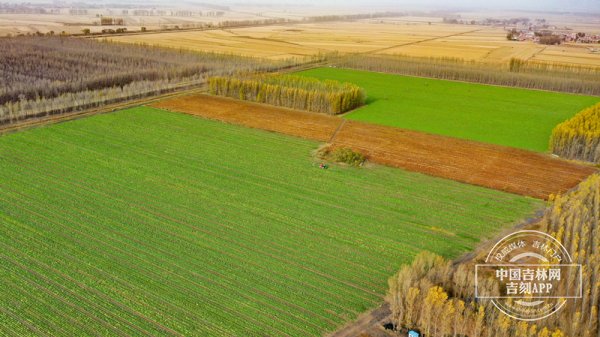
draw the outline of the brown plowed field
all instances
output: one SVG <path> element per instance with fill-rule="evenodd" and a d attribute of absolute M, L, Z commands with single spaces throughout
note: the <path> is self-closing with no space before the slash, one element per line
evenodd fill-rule
<path fill-rule="evenodd" d="M 241 101 L 237 100 L 206 95 L 193 95 L 152 104 L 153 107 L 196 115 L 229 123 L 242 125 L 251 127 L 325 142 L 329 140 L 341 122 L 339 118 L 318 114 Z"/>
<path fill-rule="evenodd" d="M 573 187 L 586 177 L 593 173 L 596 169 L 553 158 L 548 155 L 517 149 L 406 130 L 395 128 L 348 121 L 336 136 L 334 146 L 347 146 L 361 152 L 376 162 L 436 176 L 538 198 L 547 198 L 550 194 L 565 191 Z"/>
<path fill-rule="evenodd" d="M 197 115 L 226 122 L 327 142 L 336 134 L 331 144 L 335 147 L 350 147 L 367 155 L 370 161 L 467 183 L 533 197 L 546 199 L 550 194 L 565 191 L 573 187 L 586 177 L 596 171 L 594 168 L 569 162 L 546 155 L 517 149 L 428 134 L 396 128 L 351 121 L 347 121 L 342 125 L 342 118 L 287 109 L 204 95 L 195 95 L 172 99 L 153 104 L 154 107 Z"/>

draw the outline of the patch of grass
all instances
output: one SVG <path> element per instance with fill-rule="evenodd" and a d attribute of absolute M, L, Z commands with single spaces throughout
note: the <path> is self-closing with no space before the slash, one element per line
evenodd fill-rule
<path fill-rule="evenodd" d="M 380 166 L 367 170 L 333 165 L 328 171 L 316 168 L 310 154 L 319 143 L 143 107 L 0 136 L 0 333 L 9 331 L 17 335 L 38 334 L 73 336 L 84 334 L 119 335 L 166 335 L 173 334 L 209 336 L 317 336 L 338 327 L 365 310 L 378 305 L 387 288 L 387 278 L 424 248 L 450 258 L 473 248 L 480 239 L 515 223 L 542 205 L 536 200 Z"/>
<path fill-rule="evenodd" d="M 345 118 L 403 128 L 541 152 L 548 152 L 548 144 L 552 129 L 584 108 L 600 101 L 598 97 L 582 96 L 549 92 L 429 79 L 334 68 L 317 68 L 298 73 L 322 79 L 330 79 L 353 83 L 365 89 L 367 96 L 367 105 L 348 114 Z"/>

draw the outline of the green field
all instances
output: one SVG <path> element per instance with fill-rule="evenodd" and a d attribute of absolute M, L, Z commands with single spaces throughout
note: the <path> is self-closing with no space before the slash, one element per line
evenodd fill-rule
<path fill-rule="evenodd" d="M 354 83 L 364 88 L 367 94 L 367 105 L 346 115 L 348 119 L 356 120 L 472 140 L 543 152 L 547 151 L 551 131 L 559 123 L 571 117 L 582 109 L 600 101 L 600 98 L 531 90 L 466 83 L 333 68 L 318 68 L 299 73 L 304 75 L 323 79 L 332 79 Z"/>
<path fill-rule="evenodd" d="M 377 306 L 386 290 L 388 277 L 424 248 L 449 257 L 471 249 L 481 239 L 527 216 L 542 205 L 540 201 L 386 167 L 352 168 L 334 165 L 328 170 L 319 169 L 310 154 L 319 143 L 148 108 L 142 107 L 0 136 L 0 335 L 30 335 L 76 336 L 83 335 L 315 336 L 336 328 L 366 309 Z"/>

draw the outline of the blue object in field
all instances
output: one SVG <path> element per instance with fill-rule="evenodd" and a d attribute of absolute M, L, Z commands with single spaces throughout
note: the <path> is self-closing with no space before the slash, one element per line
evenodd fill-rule
<path fill-rule="evenodd" d="M 408 337 L 419 337 L 419 333 L 415 331 L 412 330 L 408 332 Z"/>

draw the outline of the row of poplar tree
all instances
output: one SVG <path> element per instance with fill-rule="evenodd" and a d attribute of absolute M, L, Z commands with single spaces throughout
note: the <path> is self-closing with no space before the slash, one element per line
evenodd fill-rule
<path fill-rule="evenodd" d="M 328 58 L 331 63 L 339 67 L 371 71 L 463 81 L 479 83 L 539 89 L 562 92 L 595 95 L 600 95 L 600 82 L 598 78 L 600 74 L 600 67 L 568 65 L 557 63 L 513 59 L 503 64 L 495 64 L 444 57 L 415 57 L 402 55 L 328 54 Z"/>
<path fill-rule="evenodd" d="M 255 75 L 244 77 L 210 77 L 209 82 L 209 90 L 211 94 L 229 97 L 244 100 L 315 112 L 331 114 L 339 114 L 357 108 L 365 103 L 365 94 L 361 88 L 353 84 L 329 80 L 320 80 L 301 76 L 287 75 Z"/>
<path fill-rule="evenodd" d="M 264 60 L 241 56 L 170 49 L 145 45 L 123 44 L 97 40 L 50 36 L 0 38 L 0 123 L 9 123 L 35 116 L 75 111 L 103 104 L 137 98 L 153 94 L 204 83 L 209 76 L 222 76 L 240 72 L 268 72 L 292 66 L 304 61 L 300 59 L 274 60 Z"/>
<path fill-rule="evenodd" d="M 555 154 L 565 158 L 600 163 L 600 103 L 582 111 L 570 119 L 558 125 L 554 128 L 551 136 L 550 145 L 551 151 Z"/>
<path fill-rule="evenodd" d="M 432 253 L 424 252 L 417 256 L 412 265 L 405 266 L 389 280 L 390 287 L 385 300 L 390 304 L 392 324 L 397 328 L 417 329 L 429 337 L 464 336 L 473 337 L 596 337 L 600 336 L 598 312 L 600 301 L 600 175 L 592 175 L 574 190 L 562 196 L 551 196 L 551 201 L 539 223 L 539 230 L 550 234 L 563 244 L 572 257 L 573 263 L 582 265 L 583 298 L 570 299 L 559 312 L 541 320 L 531 322 L 515 320 L 502 313 L 489 301 L 474 298 L 476 261 L 485 260 L 488 251 L 482 251 L 476 259 L 456 263 L 448 261 Z M 493 278 L 487 281 L 480 280 L 477 287 L 497 291 L 498 286 Z M 578 275 L 563 275 L 565 285 L 579 284 Z"/>

